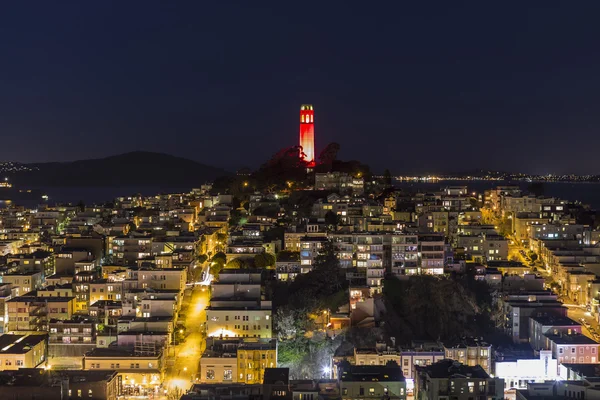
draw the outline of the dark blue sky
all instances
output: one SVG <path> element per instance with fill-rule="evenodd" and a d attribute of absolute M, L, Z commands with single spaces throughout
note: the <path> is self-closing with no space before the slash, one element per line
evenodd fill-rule
<path fill-rule="evenodd" d="M 600 172 L 597 160 L 600 123 L 600 2 L 534 1 L 484 2 L 402 2 L 322 1 L 318 2 L 148 1 L 13 2 L 0 7 L 0 160 L 35 161 L 68 160 L 104 156 L 135 150 L 161 151 L 224 167 L 259 164 L 280 148 L 297 143 L 299 105 L 306 102 L 315 104 L 317 152 L 330 141 L 340 142 L 342 159 L 359 158 L 377 170 L 451 170 L 489 168 L 537 172 Z"/>

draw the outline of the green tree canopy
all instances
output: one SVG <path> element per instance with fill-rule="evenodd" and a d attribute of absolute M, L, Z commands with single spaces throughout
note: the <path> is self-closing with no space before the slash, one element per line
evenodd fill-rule
<path fill-rule="evenodd" d="M 272 267 L 275 265 L 275 258 L 272 254 L 268 253 L 263 253 L 255 255 L 254 260 L 254 266 L 257 268 L 262 269 Z"/>
<path fill-rule="evenodd" d="M 227 260 L 226 254 L 222 252 L 218 252 L 213 256 L 211 261 L 217 263 L 225 264 Z"/>
<path fill-rule="evenodd" d="M 239 258 L 236 258 L 231 260 L 226 264 L 225 268 L 230 269 L 242 269 L 247 268 L 247 263 L 243 260 Z"/>
<path fill-rule="evenodd" d="M 340 218 L 339 217 L 336 213 L 330 210 L 325 215 L 325 222 L 328 226 L 336 228 L 339 223 Z"/>
<path fill-rule="evenodd" d="M 283 250 L 278 253 L 277 254 L 277 261 L 282 262 L 288 262 L 299 261 L 300 259 L 300 254 L 301 253 L 288 250 Z"/>

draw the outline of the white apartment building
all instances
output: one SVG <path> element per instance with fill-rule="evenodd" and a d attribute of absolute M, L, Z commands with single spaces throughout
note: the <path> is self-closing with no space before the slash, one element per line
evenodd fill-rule
<path fill-rule="evenodd" d="M 262 300 L 261 291 L 261 282 L 260 273 L 255 271 L 235 270 L 226 270 L 221 273 L 219 283 L 212 283 L 212 292 L 210 306 L 206 310 L 206 328 L 208 336 L 215 337 L 239 337 L 272 338 L 272 306 L 271 301 Z"/>

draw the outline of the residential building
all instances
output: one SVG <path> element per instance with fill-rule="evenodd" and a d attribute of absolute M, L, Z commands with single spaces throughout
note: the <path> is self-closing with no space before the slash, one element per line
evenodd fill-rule
<path fill-rule="evenodd" d="M 241 339 L 226 339 L 208 338 L 206 349 L 200 360 L 200 383 L 234 383 L 253 384 L 262 383 L 266 369 L 277 367 L 277 339 L 257 339 L 253 338 Z"/>
<path fill-rule="evenodd" d="M 83 371 L 79 370 L 71 371 L 61 370 L 57 371 L 39 368 L 35 369 L 27 368 L 0 374 L 0 391 L 5 399 L 31 399 L 56 400 L 72 399 L 107 400 L 117 400 L 121 395 L 121 388 L 117 378 L 118 374 L 113 371 Z"/>
<path fill-rule="evenodd" d="M 42 288 L 43 282 L 43 272 L 39 271 L 35 272 L 31 271 L 31 272 L 14 273 L 10 274 L 6 274 L 2 276 L 2 283 L 6 284 L 10 284 L 14 290 L 13 292 L 15 296 L 21 296 L 38 289 Z"/>
<path fill-rule="evenodd" d="M 158 394 L 159 389 L 164 377 L 164 362 L 162 352 L 156 350 L 150 351 L 142 351 L 125 348 L 97 348 L 92 351 L 85 354 L 83 358 L 83 370 L 100 371 L 115 371 L 119 374 L 122 384 L 122 393 L 125 395 L 132 395 L 147 396 L 151 393 Z"/>
<path fill-rule="evenodd" d="M 330 172 L 326 173 L 315 173 L 315 184 L 314 186 L 315 190 L 325 190 L 337 192 L 341 194 L 346 193 L 350 193 L 360 195 L 364 192 L 364 178 L 358 176 L 354 177 L 349 174 L 341 172 Z"/>
<path fill-rule="evenodd" d="M 492 347 L 490 344 L 471 338 L 466 338 L 459 341 L 452 343 L 449 342 L 444 344 L 444 353 L 446 359 L 454 360 L 469 367 L 480 365 L 486 373 L 490 373 L 492 366 Z"/>
<path fill-rule="evenodd" d="M 473 366 L 468 366 L 452 360 L 442 360 L 428 366 L 417 366 L 415 386 L 416 392 L 416 398 L 424 400 L 443 400 L 447 399 L 462 400 L 480 399 L 493 400 L 504 400 L 504 383 L 502 379 L 498 378 L 491 378 L 489 374 L 479 365 Z"/>
<path fill-rule="evenodd" d="M 342 400 L 353 400 L 358 399 L 363 400 L 377 398 L 385 398 L 403 400 L 407 398 L 407 394 L 406 381 L 399 366 L 379 365 L 351 365 L 345 369 L 343 367 L 339 376 L 339 384 Z"/>
<path fill-rule="evenodd" d="M 74 304 L 75 302 L 75 297 L 37 297 L 35 292 L 31 292 L 32 295 L 14 297 L 7 302 L 8 316 L 9 318 L 7 330 L 11 332 L 21 332 L 48 331 L 48 320 L 55 319 L 68 320 L 72 318 L 75 310 Z"/>
<path fill-rule="evenodd" d="M 598 364 L 599 360 L 598 356 L 600 347 L 599 343 L 583 335 L 561 335 L 547 334 L 545 348 L 552 351 L 553 358 L 557 359 L 559 364 L 567 363 L 576 364 Z"/>
<path fill-rule="evenodd" d="M 5 334 L 0 336 L 0 371 L 15 370 L 22 368 L 35 368 L 46 363 L 47 357 L 47 345 L 48 335 L 28 334 L 23 335 Z"/>
<path fill-rule="evenodd" d="M 427 235 L 419 235 L 419 250 L 421 262 L 420 269 L 420 274 L 435 275 L 439 275 L 444 273 L 445 257 L 445 240 L 443 235 L 425 234 Z"/>
<path fill-rule="evenodd" d="M 220 274 L 219 281 L 212 284 L 212 294 L 209 306 L 206 310 L 207 320 L 206 324 L 208 336 L 219 337 L 245 337 L 270 338 L 272 334 L 272 308 L 271 301 L 263 300 L 261 294 L 261 275 L 259 271 L 237 270 L 225 270 Z"/>
<path fill-rule="evenodd" d="M 505 384 L 505 391 L 517 389 L 526 389 L 529 382 L 542 382 L 558 379 L 558 361 L 552 357 L 552 352 L 548 350 L 541 350 L 538 358 L 526 359 L 518 359 L 495 361 L 495 376 L 503 380 Z"/>
<path fill-rule="evenodd" d="M 418 235 L 414 234 L 394 234 L 391 238 L 391 271 L 395 276 L 412 275 L 418 274 L 419 270 L 419 266 Z"/>
<path fill-rule="evenodd" d="M 554 335 L 582 335 L 582 328 L 580 324 L 565 316 L 552 316 L 535 316 L 529 318 L 529 345 L 535 350 L 541 350 L 547 348 L 547 334 Z"/>
<path fill-rule="evenodd" d="M 529 326 L 529 318 L 541 316 L 566 316 L 567 310 L 557 298 L 557 295 L 549 291 L 526 291 L 507 295 L 500 302 L 504 311 L 505 319 L 505 330 L 515 343 L 524 343 L 528 342 L 530 337 Z"/>

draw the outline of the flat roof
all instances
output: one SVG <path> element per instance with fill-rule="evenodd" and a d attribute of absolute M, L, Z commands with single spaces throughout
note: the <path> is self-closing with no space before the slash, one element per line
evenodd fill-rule
<path fill-rule="evenodd" d="M 455 376 L 462 376 L 477 379 L 487 379 L 490 377 L 480 365 L 472 366 L 468 366 L 452 360 L 442 360 L 428 366 L 416 366 L 417 371 L 424 371 L 432 378 L 449 378 Z"/>
<path fill-rule="evenodd" d="M 543 325 L 548 326 L 550 325 L 555 326 L 582 326 L 579 323 L 565 316 L 541 316 L 533 317 L 532 315 L 531 319 Z"/>
<path fill-rule="evenodd" d="M 550 340 L 558 344 L 563 345 L 570 345 L 568 344 L 576 345 L 580 344 L 589 345 L 600 344 L 592 339 L 584 335 L 576 334 L 578 335 L 550 335 L 546 334 L 545 336 Z"/>
<path fill-rule="evenodd" d="M 47 335 L 31 335 L 33 334 L 21 335 L 5 334 L 0 337 L 0 354 L 22 354 L 26 353 L 31 350 L 32 347 L 39 344 L 47 339 Z"/>
<path fill-rule="evenodd" d="M 108 358 L 110 357 L 117 358 L 122 357 L 124 358 L 129 357 L 133 357 L 141 359 L 148 358 L 155 358 L 161 355 L 159 350 L 155 356 L 145 356 L 135 355 L 134 350 L 129 348 L 123 347 L 114 347 L 112 348 L 96 348 L 86 353 L 83 357 L 104 357 Z"/>

